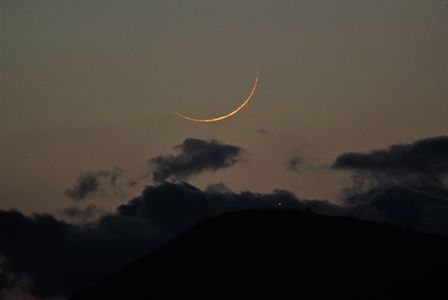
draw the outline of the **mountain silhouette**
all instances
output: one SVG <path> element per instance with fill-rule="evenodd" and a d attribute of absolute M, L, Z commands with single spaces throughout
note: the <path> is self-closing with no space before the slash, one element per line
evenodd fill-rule
<path fill-rule="evenodd" d="M 274 210 L 260 210 L 229 213 L 204 220 L 187 232 L 130 265 L 90 287 L 75 293 L 69 300 L 94 299 L 297 299 L 448 299 L 448 241 L 446 237 L 421 233 L 389 224 L 359 221 L 351 218 L 323 216 L 308 211 Z"/>

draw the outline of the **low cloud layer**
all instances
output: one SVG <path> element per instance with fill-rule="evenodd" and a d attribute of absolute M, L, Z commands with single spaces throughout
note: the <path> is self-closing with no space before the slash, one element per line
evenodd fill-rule
<path fill-rule="evenodd" d="M 216 140 L 211 140 L 207 141 L 199 139 L 188 138 L 181 144 L 175 147 L 180 153 L 173 155 L 162 155 L 150 159 L 149 163 L 153 170 L 152 174 L 154 182 L 160 183 L 169 179 L 174 179 L 183 180 L 205 171 L 214 171 L 232 166 L 241 159 L 243 149 L 237 146 L 222 143 Z"/>
<path fill-rule="evenodd" d="M 66 190 L 66 195 L 70 198 L 74 200 L 82 200 L 93 195 L 100 190 L 102 184 L 105 180 L 116 192 L 117 186 L 117 180 L 121 175 L 123 171 L 119 168 L 115 167 L 111 170 L 88 171 L 84 173 L 79 176 L 74 186 Z"/>
<path fill-rule="evenodd" d="M 185 182 L 175 183 L 165 183 L 158 185 L 145 187 L 141 195 L 118 207 L 114 213 L 100 215 L 96 221 L 85 222 L 81 224 L 69 223 L 47 214 L 35 214 L 28 216 L 16 211 L 0 211 L 0 292 L 13 287 L 25 289 L 38 297 L 64 296 L 97 280 L 144 255 L 181 232 L 185 231 L 202 219 L 226 212 L 250 209 L 287 209 L 308 210 L 329 215 L 345 215 L 367 220 L 386 221 L 427 231 L 448 234 L 448 202 L 396 187 L 380 190 L 370 190 L 373 201 L 352 206 L 338 206 L 324 201 L 300 199 L 288 191 L 276 190 L 268 194 L 248 192 L 236 193 L 231 191 L 222 183 L 212 185 L 203 191 Z M 74 209 L 66 213 L 82 218 L 91 213 L 96 214 L 98 208 L 92 207 L 84 210 Z"/>
<path fill-rule="evenodd" d="M 35 214 L 28 216 L 16 211 L 0 211 L 0 291 L 17 285 L 40 297 L 63 296 L 100 278 L 144 255 L 162 243 L 168 240 L 178 233 L 184 231 L 202 219 L 225 212 L 247 209 L 303 209 L 305 204 L 293 194 L 282 190 L 277 190 L 270 194 L 261 194 L 249 192 L 235 193 L 225 189 L 223 185 L 212 187 L 207 191 L 202 191 L 195 187 L 186 183 L 165 183 L 157 186 L 148 186 L 140 196 L 117 208 L 115 213 L 103 215 L 96 221 L 79 224 L 68 223 L 47 214 Z M 86 217 L 86 214 L 97 213 L 96 207 L 85 210 L 73 209 L 66 212 L 74 217 Z M 31 279 L 27 284 L 25 278 Z"/>
<path fill-rule="evenodd" d="M 170 183 L 166 180 L 187 178 L 207 170 L 215 170 L 231 166 L 238 161 L 243 150 L 239 147 L 212 140 L 187 139 L 177 147 L 179 154 L 161 156 L 151 159 L 154 180 L 158 184 L 145 187 L 141 195 L 118 207 L 115 212 L 107 214 L 93 205 L 83 208 L 71 207 L 63 212 L 64 217 L 79 223 L 69 223 L 48 214 L 36 214 L 28 216 L 16 211 L 0 211 L 0 291 L 13 287 L 23 288 L 40 297 L 62 296 L 91 283 L 140 257 L 205 218 L 226 212 L 250 209 L 287 209 L 310 210 L 321 214 L 352 216 L 359 219 L 390 222 L 422 231 L 448 235 L 448 189 L 439 178 L 447 172 L 446 136 L 426 139 L 407 145 L 400 145 L 367 153 L 346 153 L 338 157 L 334 164 L 334 169 L 347 169 L 353 172 L 353 185 L 347 189 L 343 205 L 337 205 L 319 200 L 304 200 L 287 191 L 276 190 L 268 194 L 249 192 L 234 193 L 221 182 L 209 186 L 203 191 L 185 182 Z M 76 199 L 80 200 L 99 191 L 104 183 L 113 187 L 122 172 L 98 171 L 82 175 L 71 191 Z"/>

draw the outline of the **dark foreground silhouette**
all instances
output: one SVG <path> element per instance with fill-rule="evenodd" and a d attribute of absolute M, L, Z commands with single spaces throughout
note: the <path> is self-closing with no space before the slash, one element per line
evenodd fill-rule
<path fill-rule="evenodd" d="M 412 299 L 448 299 L 448 247 L 447 238 L 414 232 L 391 225 L 358 221 L 350 218 L 321 216 L 308 212 L 277 210 L 229 213 L 203 221 L 186 233 L 143 258 L 87 289 L 79 291 L 71 300 L 92 299 L 193 299 L 198 298 L 215 299 Z"/>

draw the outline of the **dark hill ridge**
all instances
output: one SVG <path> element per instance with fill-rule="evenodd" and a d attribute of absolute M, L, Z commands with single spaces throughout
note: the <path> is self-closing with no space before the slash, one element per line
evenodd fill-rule
<path fill-rule="evenodd" d="M 387 224 L 364 222 L 349 218 L 321 216 L 310 212 L 279 210 L 264 210 L 229 213 L 202 221 L 190 231 L 181 235 L 176 239 L 97 284 L 74 295 L 70 300 L 91 299 L 191 299 L 197 298 L 220 299 L 385 299 L 448 299 L 448 238 L 415 232 Z"/>

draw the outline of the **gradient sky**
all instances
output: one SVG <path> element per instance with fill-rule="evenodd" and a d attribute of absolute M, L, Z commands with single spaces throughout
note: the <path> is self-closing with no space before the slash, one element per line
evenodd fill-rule
<path fill-rule="evenodd" d="M 125 170 L 128 179 L 145 173 L 146 159 L 169 152 L 187 137 L 214 138 L 246 149 L 246 161 L 231 168 L 193 177 L 191 182 L 200 187 L 222 181 L 233 190 L 270 191 L 275 188 L 287 189 L 307 198 L 321 198 L 336 201 L 348 175 L 327 169 L 335 157 L 346 151 L 363 151 L 448 133 L 448 8 L 445 0 L 382 0 L 370 1 L 348 0 L 287 0 L 168 1 L 69 0 L 39 1 L 1 0 L 1 141 L 0 208 L 15 208 L 27 212 L 56 211 L 71 204 L 64 194 L 82 171 L 106 169 L 118 166 Z M 260 75 L 259 87 L 254 98 L 242 112 L 230 120 L 214 124 L 194 124 L 178 118 L 171 112 L 175 110 L 196 117 L 213 117 L 232 110 L 247 95 L 258 71 Z M 125 187 L 122 196 L 98 196 L 102 207 L 110 209 L 139 193 L 144 183 L 134 187 Z M 288 161 L 296 151 L 303 157 L 305 164 L 297 173 L 288 169 Z M 266 129 L 266 134 L 256 133 L 261 128 Z"/>

